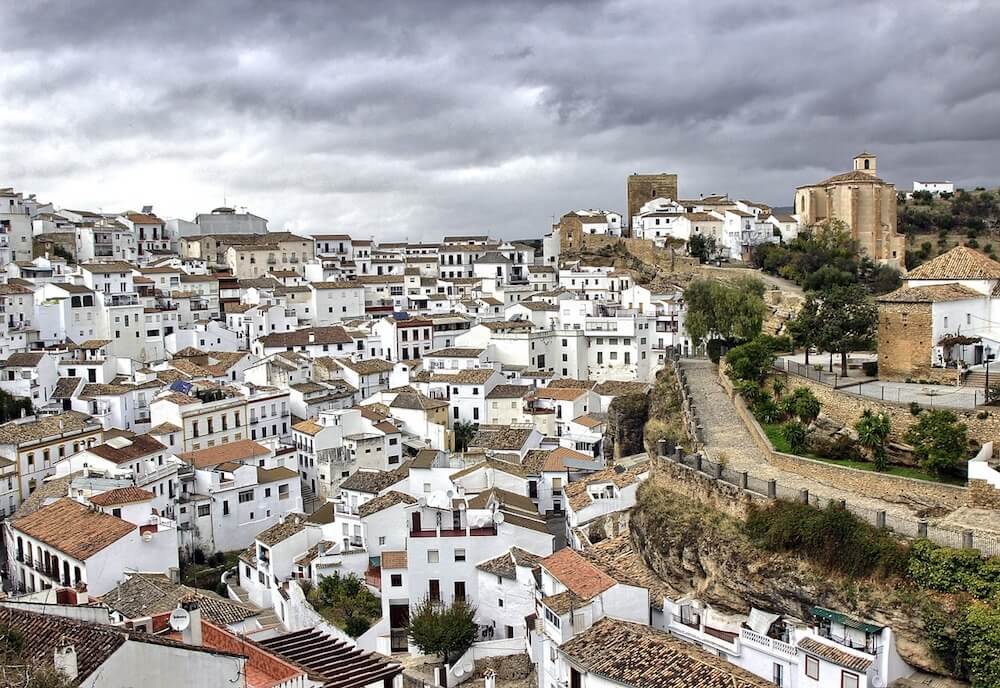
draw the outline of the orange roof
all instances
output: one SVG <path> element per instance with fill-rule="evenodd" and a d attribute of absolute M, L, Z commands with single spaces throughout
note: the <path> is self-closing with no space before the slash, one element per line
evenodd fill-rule
<path fill-rule="evenodd" d="M 541 388 L 535 394 L 536 398 L 547 399 L 551 399 L 563 401 L 571 401 L 576 400 L 588 390 L 576 388 Z"/>
<path fill-rule="evenodd" d="M 79 561 L 84 561 L 137 529 L 135 525 L 100 511 L 95 511 L 69 498 L 62 498 L 57 501 L 15 521 L 12 526 L 17 530 Z"/>
<path fill-rule="evenodd" d="M 582 425 L 586 427 L 591 428 L 596 427 L 604 423 L 603 421 L 596 419 L 589 415 L 582 415 L 572 420 L 572 422 Z"/>
<path fill-rule="evenodd" d="M 96 495 L 90 498 L 91 503 L 100 506 L 108 506 L 126 504 L 151 500 L 156 496 L 151 491 L 141 488 L 133 486 L 113 489 Z"/>
<path fill-rule="evenodd" d="M 407 551 L 381 551 L 381 569 L 407 569 Z"/>
<path fill-rule="evenodd" d="M 588 455 L 565 447 L 560 447 L 550 451 L 543 464 L 542 471 L 562 471 L 566 469 L 565 463 L 565 459 L 573 459 L 583 461 L 593 461 L 594 457 Z"/>
<path fill-rule="evenodd" d="M 616 581 L 570 548 L 565 548 L 539 561 L 540 565 L 571 592 L 583 600 L 588 600 L 615 585 Z"/>
<path fill-rule="evenodd" d="M 913 269 L 904 278 L 909 280 L 932 279 L 936 280 L 941 279 L 955 280 L 959 279 L 982 280 L 1000 279 L 1000 264 L 982 252 L 963 246 L 956 247 Z"/>
<path fill-rule="evenodd" d="M 269 449 L 252 440 L 240 440 L 213 447 L 179 454 L 178 457 L 184 461 L 193 465 L 198 468 L 208 467 L 231 461 L 240 461 L 270 454 Z"/>

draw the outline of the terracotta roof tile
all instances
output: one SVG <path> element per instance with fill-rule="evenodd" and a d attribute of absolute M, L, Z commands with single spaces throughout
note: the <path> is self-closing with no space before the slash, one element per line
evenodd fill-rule
<path fill-rule="evenodd" d="M 137 529 L 135 525 L 99 511 L 92 510 L 86 506 L 68 498 L 63 498 L 16 521 L 14 527 L 21 532 L 42 542 L 79 561 L 84 561 Z"/>
<path fill-rule="evenodd" d="M 133 503 L 151 500 L 156 496 L 151 491 L 141 488 L 133 486 L 112 489 L 93 496 L 89 499 L 91 503 L 103 507 Z"/>
<path fill-rule="evenodd" d="M 982 252 L 963 246 L 958 246 L 913 269 L 905 276 L 907 280 L 936 279 L 961 279 L 984 280 L 1000 279 L 1000 263 L 992 259 Z"/>
<path fill-rule="evenodd" d="M 407 569 L 407 551 L 381 551 L 381 569 Z"/>
<path fill-rule="evenodd" d="M 569 548 L 564 548 L 541 560 L 539 564 L 570 591 L 582 600 L 588 600 L 614 586 L 616 581 L 584 558 L 577 552 Z"/>

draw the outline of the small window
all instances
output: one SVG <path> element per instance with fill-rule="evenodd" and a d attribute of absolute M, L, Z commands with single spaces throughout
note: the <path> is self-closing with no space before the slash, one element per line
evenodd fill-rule
<path fill-rule="evenodd" d="M 239 503 L 247 503 L 253 501 L 254 497 L 254 490 L 247 490 L 239 493 L 238 498 Z"/>
<path fill-rule="evenodd" d="M 210 505 L 206 504 L 202 505 L 199 505 L 197 509 L 197 514 L 199 517 L 210 516 Z"/>
<path fill-rule="evenodd" d="M 466 554 L 465 549 L 459 548 L 454 550 L 454 560 L 457 562 L 464 562 L 466 559 Z"/>
<path fill-rule="evenodd" d="M 859 688 L 859 679 L 858 675 L 845 671 L 842 672 L 841 688 Z"/>
<path fill-rule="evenodd" d="M 816 658 L 806 655 L 805 662 L 805 670 L 807 677 L 808 677 L 814 680 L 819 680 L 819 663 Z"/>
<path fill-rule="evenodd" d="M 391 587 L 402 587 L 402 574 L 391 574 L 390 579 L 390 583 Z"/>
<path fill-rule="evenodd" d="M 427 563 L 439 563 L 439 550 L 427 550 Z"/>

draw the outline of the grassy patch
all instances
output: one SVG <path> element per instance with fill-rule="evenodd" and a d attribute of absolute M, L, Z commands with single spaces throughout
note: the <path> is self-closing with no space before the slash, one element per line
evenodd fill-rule
<path fill-rule="evenodd" d="M 769 424 L 761 426 L 776 451 L 799 456 L 839 466 L 866 471 L 875 472 L 874 466 L 871 462 L 837 459 L 818 455 L 811 452 L 796 453 L 792 451 L 783 435 L 780 424 Z M 948 484 L 961 485 L 966 484 L 963 479 L 951 476 L 939 477 L 918 467 L 890 466 L 883 474 Z"/>
<path fill-rule="evenodd" d="M 207 562 L 201 564 L 190 562 L 183 564 L 181 568 L 181 583 L 187 586 L 215 591 L 219 590 L 222 573 L 238 565 L 239 551 L 221 553 L 221 559 L 216 555 L 211 563 Z"/>

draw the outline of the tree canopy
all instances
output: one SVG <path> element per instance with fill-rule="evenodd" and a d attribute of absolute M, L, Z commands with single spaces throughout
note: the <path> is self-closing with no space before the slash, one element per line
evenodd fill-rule
<path fill-rule="evenodd" d="M 841 374 L 847 376 L 847 354 L 853 351 L 870 347 L 877 333 L 878 315 L 877 307 L 865 289 L 858 285 L 834 287 L 823 293 L 812 297 L 818 300 L 816 311 L 816 343 L 822 350 L 840 354 L 841 358 Z"/>
<path fill-rule="evenodd" d="M 684 293 L 687 310 L 685 328 L 694 342 L 701 343 L 711 336 L 729 340 L 751 340 L 760 333 L 766 309 L 763 299 L 764 285 L 759 279 L 744 277 L 728 283 L 705 279 L 693 280 Z"/>
<path fill-rule="evenodd" d="M 455 602 L 446 607 L 425 598 L 411 614 L 407 629 L 408 634 L 412 641 L 424 654 L 440 656 L 445 663 L 450 664 L 458 660 L 472 645 L 476 638 L 477 626 L 475 622 L 476 608 L 463 602 Z"/>
<path fill-rule="evenodd" d="M 954 413 L 944 410 L 929 410 L 921 413 L 917 421 L 908 430 L 905 437 L 907 442 L 913 445 L 922 467 L 939 475 L 944 475 L 953 471 L 968 452 L 968 443 L 967 426 L 959 421 Z"/>

